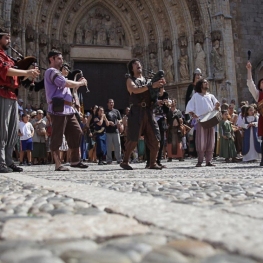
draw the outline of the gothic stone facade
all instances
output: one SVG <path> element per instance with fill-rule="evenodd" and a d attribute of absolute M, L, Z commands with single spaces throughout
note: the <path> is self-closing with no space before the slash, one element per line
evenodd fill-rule
<path fill-rule="evenodd" d="M 251 61 L 253 65 L 256 80 L 263 76 L 262 48 L 262 26 L 263 8 L 259 0 L 252 1 L 244 0 L 103 0 L 0 0 L 0 26 L 11 29 L 13 47 L 23 54 L 36 56 L 41 67 L 47 67 L 46 53 L 53 48 L 62 50 L 65 59 L 74 65 L 74 61 L 99 61 L 128 62 L 131 58 L 136 57 L 140 59 L 146 69 L 156 71 L 161 68 L 165 71 L 168 84 L 166 88 L 172 98 L 176 98 L 181 109 L 183 109 L 187 86 L 191 83 L 194 69 L 198 67 L 202 70 L 204 76 L 209 79 L 211 91 L 220 101 L 222 98 L 253 101 L 246 87 L 246 65 L 248 48 L 252 51 Z M 22 89 L 21 97 L 30 104 L 46 101 L 43 93 L 33 93 Z"/>

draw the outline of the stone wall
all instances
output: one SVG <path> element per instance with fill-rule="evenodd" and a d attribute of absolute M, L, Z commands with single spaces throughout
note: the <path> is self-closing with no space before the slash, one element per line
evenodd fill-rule
<path fill-rule="evenodd" d="M 246 85 L 246 63 L 248 58 L 247 53 L 248 50 L 251 50 L 251 61 L 253 68 L 253 78 L 257 81 L 259 77 L 263 77 L 260 73 L 261 65 L 260 65 L 263 58 L 263 10 L 262 1 L 258 0 L 250 1 L 252 0 L 231 0 L 230 2 L 231 14 L 233 18 L 232 21 L 234 44 L 235 56 L 236 74 L 237 82 L 238 98 L 239 102 L 243 100 L 254 101 Z"/>

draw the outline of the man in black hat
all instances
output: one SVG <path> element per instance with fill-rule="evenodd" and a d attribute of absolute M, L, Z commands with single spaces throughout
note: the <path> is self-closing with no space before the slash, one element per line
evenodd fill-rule
<path fill-rule="evenodd" d="M 12 157 L 13 150 L 17 140 L 18 130 L 18 110 L 17 97 L 15 92 L 19 86 L 19 82 L 18 77 L 21 76 L 36 78 L 40 73 L 38 69 L 22 70 L 14 68 L 15 62 L 5 53 L 8 49 L 11 41 L 10 33 L 6 30 L 0 28 L 0 132 L 0 173 L 17 172 L 23 171 L 22 167 L 17 167 L 14 163 Z"/>

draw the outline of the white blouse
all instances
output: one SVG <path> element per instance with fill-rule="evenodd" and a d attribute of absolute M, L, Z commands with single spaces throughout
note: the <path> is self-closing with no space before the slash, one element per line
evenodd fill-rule
<path fill-rule="evenodd" d="M 247 79 L 247 85 L 249 89 L 249 90 L 256 102 L 258 102 L 259 96 L 259 91 L 256 87 L 254 82 L 253 79 Z"/>
<path fill-rule="evenodd" d="M 257 117 L 253 116 L 249 116 L 242 118 L 241 127 L 247 129 L 248 129 L 248 124 L 244 123 L 246 122 L 245 119 L 246 117 L 246 119 L 249 124 L 251 123 L 255 125 L 255 127 L 258 127 L 258 117 L 256 116 Z"/>
<path fill-rule="evenodd" d="M 208 93 L 204 95 L 202 95 L 199 93 L 195 93 L 192 97 L 190 101 L 188 103 L 186 107 L 186 111 L 185 113 L 193 112 L 196 116 L 197 115 L 200 120 L 208 113 L 214 110 L 215 106 L 215 105 L 218 101 L 213 94 Z"/>

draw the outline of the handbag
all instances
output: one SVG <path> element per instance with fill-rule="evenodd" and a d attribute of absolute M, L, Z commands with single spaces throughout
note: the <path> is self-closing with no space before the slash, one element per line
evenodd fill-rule
<path fill-rule="evenodd" d="M 52 108 L 53 112 L 63 112 L 64 110 L 64 99 L 62 98 L 57 97 L 53 97 L 52 100 Z"/>

